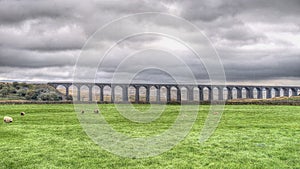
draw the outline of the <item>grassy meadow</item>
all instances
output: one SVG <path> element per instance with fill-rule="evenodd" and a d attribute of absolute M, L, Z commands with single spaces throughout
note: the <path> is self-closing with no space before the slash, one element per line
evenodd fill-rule
<path fill-rule="evenodd" d="M 14 105 L 0 105 L 0 117 L 2 118 L 7 115 L 14 118 L 14 122 L 10 124 L 0 123 L 0 168 L 106 168 L 245 168 L 300 168 L 300 106 L 272 106 L 250 105 L 231 105 L 226 106 L 219 126 L 209 140 L 201 144 L 197 141 L 208 111 L 209 105 L 201 106 L 196 122 L 189 134 L 185 139 L 169 151 L 154 157 L 135 159 L 120 157 L 103 150 L 86 135 L 79 122 L 71 104 L 43 105 L 34 104 Z M 99 108 L 109 123 L 118 131 L 136 137 L 152 136 L 159 133 L 171 126 L 177 116 L 180 105 L 168 105 L 160 118 L 150 124 L 141 124 L 132 122 L 119 115 L 113 104 L 101 104 Z M 147 109 L 149 105 L 135 105 L 137 109 Z M 19 116 L 21 111 L 27 112 L 24 117 Z"/>

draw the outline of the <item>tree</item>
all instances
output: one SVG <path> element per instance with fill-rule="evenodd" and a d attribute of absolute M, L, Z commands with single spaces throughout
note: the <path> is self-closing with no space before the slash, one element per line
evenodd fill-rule
<path fill-rule="evenodd" d="M 19 84 L 18 82 L 13 82 L 12 85 L 15 89 Z"/>
<path fill-rule="evenodd" d="M 68 95 L 67 97 L 66 95 L 66 100 L 71 100 L 72 102 L 73 98 L 72 95 Z"/>
<path fill-rule="evenodd" d="M 7 87 L 3 87 L 0 91 L 1 96 L 5 97 L 6 96 L 9 94 L 9 88 Z"/>
<path fill-rule="evenodd" d="M 61 96 L 57 95 L 59 94 L 53 93 L 42 93 L 39 97 L 40 100 L 45 101 L 57 101 L 62 100 Z"/>
<path fill-rule="evenodd" d="M 34 90 L 28 90 L 25 97 L 27 100 L 37 100 L 39 94 Z"/>
<path fill-rule="evenodd" d="M 1 90 L 4 86 L 4 84 L 2 83 L 0 83 L 0 88 Z"/>
<path fill-rule="evenodd" d="M 8 90 L 9 88 L 9 93 L 15 93 L 13 94 L 17 93 L 16 87 L 15 89 L 13 86 L 9 86 Z"/>
<path fill-rule="evenodd" d="M 17 95 L 22 97 L 26 96 L 26 92 L 28 92 L 24 89 L 20 89 L 17 91 Z"/>

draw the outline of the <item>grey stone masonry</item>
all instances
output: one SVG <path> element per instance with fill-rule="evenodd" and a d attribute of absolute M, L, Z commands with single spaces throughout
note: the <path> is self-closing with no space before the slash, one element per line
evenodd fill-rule
<path fill-rule="evenodd" d="M 205 85 L 177 84 L 121 84 L 99 83 L 82 83 L 60 82 L 51 82 L 47 84 L 55 88 L 62 86 L 65 88 L 65 93 L 67 97 L 70 92 L 70 87 L 72 86 L 77 89 L 77 101 L 82 101 L 81 94 L 81 87 L 86 86 L 88 89 L 88 101 L 93 101 L 93 87 L 97 85 L 100 89 L 100 97 L 99 101 L 102 102 L 104 101 L 104 87 L 109 86 L 111 89 L 111 102 L 115 102 L 116 99 L 115 94 L 115 88 L 120 87 L 122 91 L 122 102 L 128 102 L 130 97 L 129 92 L 129 87 L 133 87 L 135 90 L 135 98 L 134 102 L 139 103 L 140 101 L 140 88 L 143 87 L 146 89 L 145 93 L 146 97 L 145 98 L 148 104 L 151 100 L 151 88 L 156 90 L 155 98 L 155 102 L 161 102 L 161 96 L 163 96 L 160 89 L 165 86 L 166 91 L 165 93 L 167 102 L 171 102 L 173 97 L 178 102 L 184 101 L 182 100 L 183 95 L 182 88 L 186 88 L 186 95 L 187 101 L 195 101 L 194 95 L 196 90 L 194 89 L 198 89 L 197 98 L 198 101 L 209 100 L 207 101 L 216 100 L 228 100 L 236 98 L 254 98 L 259 99 L 276 97 L 285 96 L 294 96 L 299 95 L 300 87 L 294 86 L 257 86 L 235 85 Z M 171 97 L 173 88 L 177 90 L 175 96 Z M 218 92 L 214 92 L 214 90 L 218 90 Z M 227 96 L 224 96 L 225 92 Z"/>

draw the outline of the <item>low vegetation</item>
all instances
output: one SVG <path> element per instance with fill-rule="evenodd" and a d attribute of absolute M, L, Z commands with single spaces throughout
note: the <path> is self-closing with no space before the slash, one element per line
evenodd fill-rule
<path fill-rule="evenodd" d="M 158 156 L 141 159 L 135 159 L 119 157 L 104 150 L 94 143 L 83 131 L 71 104 L 67 105 L 0 105 L 0 117 L 10 116 L 15 120 L 11 123 L 0 123 L 0 168 L 123 168 L 245 168 L 300 168 L 300 122 L 300 106 L 271 106 L 249 105 L 226 105 L 220 124 L 217 129 L 207 142 L 201 144 L 197 141 L 210 106 L 201 106 L 196 122 L 187 137 L 171 150 Z M 98 108 L 112 127 L 117 131 L 136 137 L 154 135 L 166 129 L 176 119 L 180 105 L 168 105 L 160 118 L 153 122 L 148 124 L 133 123 L 120 115 L 114 105 L 108 104 L 101 104 Z M 149 105 L 135 105 L 136 109 L 146 110 Z M 22 111 L 26 112 L 25 116 L 19 115 Z M 93 111 L 85 110 L 84 115 Z"/>
<path fill-rule="evenodd" d="M 0 99 L 3 100 L 26 100 L 47 101 L 58 101 L 63 100 L 63 94 L 62 94 L 52 87 L 47 85 L 48 84 L 31 84 L 14 82 L 12 83 L 0 83 Z"/>
<path fill-rule="evenodd" d="M 251 102 L 266 101 L 300 101 L 300 96 L 289 96 L 291 97 L 284 96 L 280 96 L 282 97 L 277 97 L 266 99 L 245 99 L 247 98 L 241 99 L 236 99 L 228 100 L 228 102 Z"/>

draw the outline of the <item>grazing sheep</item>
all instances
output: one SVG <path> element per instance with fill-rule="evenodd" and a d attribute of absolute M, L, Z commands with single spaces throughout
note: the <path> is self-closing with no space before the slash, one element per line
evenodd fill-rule
<path fill-rule="evenodd" d="M 21 112 L 20 115 L 23 116 L 25 115 L 25 112 Z"/>
<path fill-rule="evenodd" d="M 95 108 L 94 113 L 98 114 L 100 112 L 98 111 L 100 110 L 96 109 Z"/>
<path fill-rule="evenodd" d="M 13 122 L 13 118 L 8 116 L 5 116 L 4 118 L 4 122 L 7 123 L 9 123 Z"/>
<path fill-rule="evenodd" d="M 83 110 L 81 112 L 83 115 L 85 111 Z"/>

